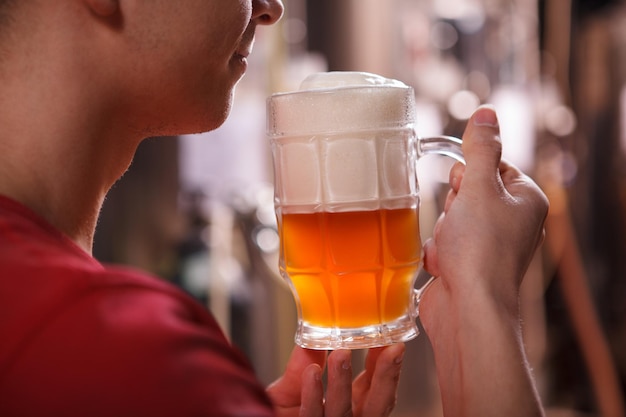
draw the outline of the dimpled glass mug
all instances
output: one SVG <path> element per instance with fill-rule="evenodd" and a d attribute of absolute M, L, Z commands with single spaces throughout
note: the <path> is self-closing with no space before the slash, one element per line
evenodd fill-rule
<path fill-rule="evenodd" d="M 267 132 L 271 143 L 275 180 L 275 207 L 280 239 L 279 269 L 289 284 L 295 299 L 298 313 L 298 322 L 295 340 L 298 345 L 312 349 L 360 349 L 386 345 L 412 339 L 418 335 L 416 321 L 421 290 L 413 289 L 421 261 L 422 250 L 419 227 L 419 189 L 416 174 L 416 162 L 420 156 L 432 153 L 447 155 L 463 162 L 459 139 L 447 137 L 417 138 L 414 128 L 416 113 L 413 89 L 401 82 L 362 72 L 325 72 L 311 75 L 304 80 L 299 91 L 273 94 L 267 101 Z"/>

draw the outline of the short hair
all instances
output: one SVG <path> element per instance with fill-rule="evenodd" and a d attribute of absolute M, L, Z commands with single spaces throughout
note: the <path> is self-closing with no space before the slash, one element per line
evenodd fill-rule
<path fill-rule="evenodd" d="M 0 0 L 0 29 L 2 29 L 7 23 L 9 19 L 10 15 L 10 10 L 11 6 L 15 3 L 15 0 Z"/>
<path fill-rule="evenodd" d="M 13 17 L 13 7 L 16 3 L 16 0 L 0 0 L 0 63 L 4 60 L 6 39 L 10 24 Z"/>

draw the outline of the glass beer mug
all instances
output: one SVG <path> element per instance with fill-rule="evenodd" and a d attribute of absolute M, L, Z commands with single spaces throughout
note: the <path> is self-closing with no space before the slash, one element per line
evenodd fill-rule
<path fill-rule="evenodd" d="M 314 74 L 305 79 L 299 91 L 273 94 L 267 101 L 267 128 L 273 156 L 275 183 L 275 207 L 280 239 L 279 269 L 289 284 L 297 306 L 298 322 L 295 340 L 298 345 L 312 349 L 362 349 L 411 340 L 419 334 L 416 321 L 421 290 L 414 288 L 422 257 L 419 223 L 419 190 L 415 164 L 422 155 L 433 153 L 447 155 L 463 162 L 459 139 L 447 137 L 417 138 L 414 128 L 416 113 L 414 93 L 412 88 L 398 81 L 362 72 L 329 72 Z"/>

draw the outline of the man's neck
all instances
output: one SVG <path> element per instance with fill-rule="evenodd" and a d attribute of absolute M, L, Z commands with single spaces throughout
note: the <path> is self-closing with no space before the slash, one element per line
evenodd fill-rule
<path fill-rule="evenodd" d="M 28 206 L 90 253 L 99 211 L 106 194 L 115 181 L 126 171 L 141 139 L 138 132 L 131 129 L 129 105 L 126 100 L 128 93 L 123 74 L 116 71 L 104 71 L 101 67 L 107 51 L 118 46 L 118 41 L 106 25 L 85 25 L 84 19 L 55 20 L 69 17 L 62 13 L 83 13 L 81 8 L 60 7 L 54 2 L 42 2 L 42 7 L 27 11 L 41 14 L 32 18 L 44 20 L 55 30 L 44 29 L 42 25 L 31 27 L 19 20 L 10 26 L 14 42 L 3 44 L 3 58 L 0 62 L 0 127 L 0 192 Z M 86 43 L 77 33 L 90 37 Z"/>
<path fill-rule="evenodd" d="M 106 194 L 115 181 L 121 177 L 128 167 L 140 140 L 121 130 L 112 131 L 111 126 L 119 126 L 107 114 L 96 107 L 89 111 L 89 101 L 83 101 L 86 105 L 81 109 L 75 104 L 87 98 L 76 96 L 58 103 L 59 111 L 54 112 L 41 108 L 53 104 L 42 102 L 21 103 L 11 109 L 0 97 L 0 125 L 4 127 L 0 135 L 0 193 L 20 202 L 33 210 L 66 235 L 87 252 L 91 253 L 94 233 L 101 206 Z M 63 108 L 63 102 L 71 103 Z"/>

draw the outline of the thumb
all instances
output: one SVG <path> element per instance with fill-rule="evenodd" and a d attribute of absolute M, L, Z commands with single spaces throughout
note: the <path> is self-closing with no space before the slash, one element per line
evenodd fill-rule
<path fill-rule="evenodd" d="M 496 113 L 492 105 L 483 105 L 476 110 L 470 119 L 463 135 L 463 152 L 466 162 L 466 168 L 463 174 L 463 182 L 469 182 L 475 186 L 480 186 L 480 184 L 491 184 L 499 179 L 499 167 L 502 154 L 502 143 L 500 137 L 499 125 Z"/>

